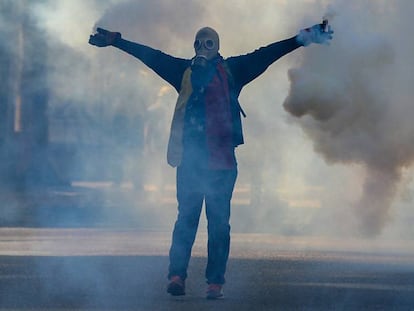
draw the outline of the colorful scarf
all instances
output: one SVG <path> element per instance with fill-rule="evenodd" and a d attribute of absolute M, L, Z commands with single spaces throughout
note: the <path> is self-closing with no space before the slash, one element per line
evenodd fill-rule
<path fill-rule="evenodd" d="M 233 128 L 233 124 L 230 99 L 228 76 L 221 62 L 217 62 L 216 72 L 207 85 L 205 91 L 206 133 L 208 156 L 208 167 L 211 169 L 233 169 L 236 165 L 236 161 L 234 155 Z M 167 157 L 169 164 L 174 167 L 181 164 L 183 152 L 183 136 L 185 111 L 186 105 L 193 91 L 192 78 L 192 71 L 189 67 L 184 74 L 181 87 L 172 122 Z"/>

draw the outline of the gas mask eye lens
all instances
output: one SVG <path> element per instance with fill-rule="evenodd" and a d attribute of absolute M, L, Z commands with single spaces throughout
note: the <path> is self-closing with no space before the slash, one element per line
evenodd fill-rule
<path fill-rule="evenodd" d="M 199 50 L 201 47 L 202 43 L 198 38 L 196 41 L 195 39 L 194 46 L 195 50 Z"/>
<path fill-rule="evenodd" d="M 215 45 L 213 40 L 209 39 L 207 39 L 204 44 L 205 47 L 210 50 L 214 48 Z"/>
<path fill-rule="evenodd" d="M 198 39 L 194 41 L 194 46 L 195 50 L 199 50 L 203 45 L 206 49 L 210 50 L 214 49 L 215 45 L 215 42 L 213 40 L 209 39 L 208 39 L 204 41 Z"/>

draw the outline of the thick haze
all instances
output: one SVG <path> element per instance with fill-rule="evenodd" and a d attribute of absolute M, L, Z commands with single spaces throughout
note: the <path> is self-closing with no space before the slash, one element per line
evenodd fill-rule
<path fill-rule="evenodd" d="M 50 65 L 53 69 L 50 114 L 82 115 L 84 127 L 71 130 L 74 138 L 85 141 L 108 139 L 104 134 L 95 135 L 91 124 L 101 122 L 101 133 L 117 113 L 144 118 L 147 144 L 144 151 L 146 182 L 174 184 L 174 170 L 167 166 L 165 156 L 168 132 L 176 97 L 174 90 L 136 59 L 111 47 L 97 48 L 87 44 L 88 36 L 97 26 L 121 32 L 124 38 L 154 47 L 175 56 L 189 58 L 193 56 L 192 44 L 195 32 L 201 27 L 208 25 L 220 32 L 221 52 L 224 57 L 246 53 L 264 45 L 293 36 L 302 28 L 318 23 L 326 12 L 335 13 L 331 23 L 335 31 L 334 39 L 330 46 L 313 46 L 298 49 L 272 65 L 267 72 L 244 89 L 239 99 L 248 116 L 244 121 L 246 144 L 238 148 L 239 172 L 238 189 L 250 186 L 256 195 L 247 207 L 233 208 L 233 227 L 253 231 L 268 231 L 286 234 L 329 234 L 352 235 L 356 233 L 371 236 L 390 234 L 410 238 L 413 234 L 410 215 L 412 202 L 411 164 L 414 155 L 412 111 L 413 81 L 409 74 L 414 43 L 409 39 L 410 15 L 414 8 L 411 1 L 371 1 L 361 5 L 359 1 L 188 1 L 51 1 L 39 4 L 36 10 L 41 26 L 46 29 L 54 49 L 50 57 Z M 235 192 L 235 203 L 240 195 Z"/>
<path fill-rule="evenodd" d="M 290 92 L 284 104 L 285 108 L 295 116 L 301 118 L 295 120 L 311 140 L 317 153 L 321 154 L 328 163 L 357 164 L 363 167 L 365 171 L 362 181 L 362 192 L 353 207 L 358 218 L 358 226 L 361 234 L 378 235 L 392 220 L 393 211 L 392 207 L 403 184 L 404 174 L 414 161 L 414 124 L 410 119 L 414 112 L 412 85 L 414 81 L 407 68 L 412 67 L 411 55 L 414 51 L 414 44 L 400 31 L 409 27 L 409 13 L 414 11 L 414 3 L 407 1 L 379 2 L 367 2 L 355 4 L 339 1 L 335 8 L 337 15 L 332 21 L 338 33 L 332 46 L 326 51 L 313 49 L 304 54 L 300 64 L 289 70 Z"/>

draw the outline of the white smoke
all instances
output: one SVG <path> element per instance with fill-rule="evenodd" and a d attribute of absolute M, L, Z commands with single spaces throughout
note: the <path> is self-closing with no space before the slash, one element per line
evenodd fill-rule
<path fill-rule="evenodd" d="M 337 1 L 332 7 L 336 9 L 338 15 L 330 21 L 335 31 L 334 39 L 330 47 L 324 49 L 311 47 L 304 52 L 300 65 L 289 70 L 290 91 L 284 103 L 285 109 L 295 116 L 295 120 L 313 142 L 314 148 L 329 163 L 359 164 L 366 168 L 366 175 L 361 196 L 354 206 L 358 220 L 360 233 L 370 236 L 379 235 L 392 217 L 391 207 L 399 189 L 403 169 L 411 166 L 414 160 L 414 127 L 410 117 L 414 114 L 412 80 L 406 69 L 412 62 L 411 57 L 414 45 L 401 31 L 410 27 L 410 20 L 401 18 L 408 12 L 413 12 L 414 6 L 412 2 L 405 1 L 381 2 Z"/>
<path fill-rule="evenodd" d="M 223 57 L 248 53 L 261 46 L 293 36 L 301 28 L 310 26 L 326 16 L 336 31 L 331 46 L 313 46 L 299 49 L 277 61 L 259 78 L 244 89 L 239 99 L 248 116 L 244 121 L 246 144 L 238 149 L 239 172 L 238 185 L 243 189 L 250 184 L 262 196 L 262 201 L 246 207 L 246 215 L 234 208 L 233 220 L 235 231 L 240 223 L 251 231 L 259 230 L 313 234 L 328 233 L 352 232 L 350 210 L 361 222 L 360 227 L 372 235 L 379 233 L 394 217 L 395 204 L 398 194 L 403 190 L 405 206 L 410 206 L 410 169 L 412 150 L 411 100 L 412 96 L 411 60 L 413 45 L 406 34 L 414 6 L 408 1 L 294 1 L 209 1 L 125 1 L 121 0 L 89 1 L 41 1 L 37 11 L 39 22 L 49 34 L 49 56 L 51 81 L 49 111 L 51 117 L 59 110 L 83 119 L 75 134 L 67 130 L 67 135 L 83 142 L 107 140 L 110 122 L 117 113 L 133 115 L 144 112 L 146 125 L 157 127 L 145 159 L 150 179 L 174 181 L 174 171 L 166 166 L 165 155 L 169 125 L 176 98 L 176 92 L 133 57 L 111 47 L 100 49 L 86 44 L 89 35 L 95 26 L 121 32 L 124 38 L 154 47 L 175 56 L 189 58 L 193 56 L 192 39 L 198 28 L 208 25 L 219 31 Z M 286 113 L 280 105 L 287 96 L 285 107 L 295 115 L 285 122 Z M 96 162 L 95 157 L 82 157 L 77 163 Z M 376 204 L 372 203 L 376 191 L 382 194 Z M 347 165 L 327 166 L 321 159 L 329 163 L 342 163 Z M 313 155 L 311 143 L 322 157 Z M 286 73 L 289 68 L 290 90 Z M 246 194 L 234 195 L 244 200 Z M 135 154 L 132 162 L 139 163 Z M 92 128 L 101 125 L 99 132 Z M 319 216 L 325 221 L 322 227 Z M 301 136 L 301 128 L 307 135 Z"/>

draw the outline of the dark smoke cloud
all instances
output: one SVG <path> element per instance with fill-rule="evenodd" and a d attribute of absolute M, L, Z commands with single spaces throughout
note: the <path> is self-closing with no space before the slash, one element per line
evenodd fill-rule
<path fill-rule="evenodd" d="M 354 207 L 359 224 L 360 233 L 370 236 L 379 235 L 392 217 L 391 207 L 401 185 L 401 175 L 404 169 L 411 166 L 414 160 L 414 126 L 409 116 L 414 115 L 412 79 L 405 68 L 412 65 L 411 55 L 414 47 L 399 30 L 409 28 L 410 20 L 402 18 L 414 9 L 414 4 L 406 1 L 360 3 L 356 1 L 347 2 L 338 1 L 332 8 L 337 10 L 338 16 L 331 21 L 336 33 L 332 44 L 329 48 L 312 47 L 304 52 L 301 64 L 289 70 L 290 91 L 284 103 L 285 109 L 295 116 L 294 122 L 298 123 L 313 143 L 315 149 L 329 163 L 358 164 L 365 167 L 366 174 L 361 197 Z"/>

